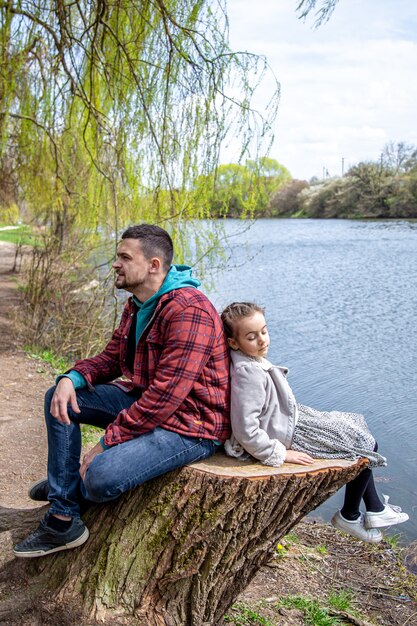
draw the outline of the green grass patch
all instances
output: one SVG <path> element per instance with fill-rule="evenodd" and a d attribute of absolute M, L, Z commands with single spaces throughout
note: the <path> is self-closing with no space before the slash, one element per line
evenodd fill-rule
<path fill-rule="evenodd" d="M 18 245 L 28 245 L 33 246 L 37 244 L 37 239 L 33 232 L 32 228 L 30 226 L 22 224 L 17 226 L 0 222 L 0 240 L 12 243 Z"/>
<path fill-rule="evenodd" d="M 302 611 L 304 615 L 305 625 L 308 626 L 340 626 L 341 623 L 339 619 L 333 616 L 329 615 L 328 609 L 319 604 L 316 600 L 313 600 L 299 596 L 288 596 L 282 599 L 281 599 L 277 606 L 281 606 L 290 609 L 297 609 Z"/>
<path fill-rule="evenodd" d="M 57 375 L 61 374 L 70 368 L 71 364 L 65 357 L 56 354 L 49 350 L 43 349 L 36 346 L 30 346 L 24 346 L 25 352 L 32 358 L 47 364 L 51 366 L 54 374 Z"/>
<path fill-rule="evenodd" d="M 329 605 L 333 608 L 339 611 L 347 611 L 352 613 L 356 613 L 352 606 L 353 594 L 351 590 L 341 590 L 337 592 L 330 592 L 328 598 Z"/>
<path fill-rule="evenodd" d="M 282 538 L 280 542 L 276 545 L 275 552 L 276 557 L 282 557 L 286 555 L 293 545 L 299 543 L 299 539 L 295 533 L 289 533 Z"/>
<path fill-rule="evenodd" d="M 289 533 L 282 538 L 282 544 L 287 548 L 288 548 L 293 545 L 299 543 L 299 539 L 297 535 L 294 533 Z"/>
<path fill-rule="evenodd" d="M 231 613 L 225 614 L 224 620 L 226 623 L 230 623 L 236 626 L 274 626 L 274 624 L 264 617 L 259 614 L 254 608 L 250 607 L 243 603 L 236 603 L 231 608 Z"/>
<path fill-rule="evenodd" d="M 81 424 L 82 442 L 82 446 L 93 444 L 98 444 L 99 440 L 104 433 L 103 429 L 98 427 L 86 424 Z"/>
<path fill-rule="evenodd" d="M 390 535 L 391 534 L 387 533 L 384 536 L 384 540 L 388 543 L 392 550 L 396 550 L 400 549 L 402 543 L 402 539 L 403 537 L 402 533 L 398 533 Z"/>

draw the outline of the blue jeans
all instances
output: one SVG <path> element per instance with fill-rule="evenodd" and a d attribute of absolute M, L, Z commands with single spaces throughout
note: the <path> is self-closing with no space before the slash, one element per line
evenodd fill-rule
<path fill-rule="evenodd" d="M 71 422 L 69 427 L 55 419 L 50 412 L 50 406 L 55 387 L 49 389 L 45 396 L 45 415 L 48 439 L 48 474 L 50 509 L 51 513 L 74 517 L 80 517 L 80 502 L 84 499 L 99 503 L 114 500 L 126 491 L 162 474 L 212 455 L 216 449 L 216 445 L 208 439 L 183 436 L 161 427 L 104 451 L 94 458 L 86 473 L 85 480 L 82 481 L 79 473 L 81 448 L 81 439 L 80 424 L 89 424 L 105 428 L 113 421 L 121 410 L 129 408 L 139 397 L 135 392 L 127 393 L 113 385 L 105 384 L 96 386 L 94 392 L 86 389 L 77 390 L 77 400 L 81 411 L 78 415 L 68 405 L 68 412 Z"/>

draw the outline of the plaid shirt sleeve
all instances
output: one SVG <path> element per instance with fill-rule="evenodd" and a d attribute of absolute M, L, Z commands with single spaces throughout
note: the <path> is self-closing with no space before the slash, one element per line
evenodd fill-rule
<path fill-rule="evenodd" d="M 214 345 L 217 340 L 215 325 L 210 315 L 201 308 L 190 306 L 173 316 L 167 323 L 164 345 L 153 380 L 140 399 L 127 410 L 123 410 L 106 430 L 103 443 L 110 446 L 118 444 L 154 429 L 173 414 L 190 392 L 194 384 L 199 378 L 212 353 Z"/>
<path fill-rule="evenodd" d="M 121 339 L 129 317 L 129 309 L 127 304 L 122 314 L 119 326 L 114 332 L 110 340 L 102 352 L 96 356 L 81 360 L 75 362 L 73 369 L 82 374 L 86 380 L 88 385 L 101 384 L 112 381 L 121 376 L 122 372 L 120 361 L 120 347 Z"/>

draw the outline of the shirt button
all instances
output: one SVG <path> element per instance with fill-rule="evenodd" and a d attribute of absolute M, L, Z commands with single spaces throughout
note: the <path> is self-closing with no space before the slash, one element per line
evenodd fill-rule
<path fill-rule="evenodd" d="M 124 335 L 124 339 L 127 339 L 128 338 L 127 335 Z"/>

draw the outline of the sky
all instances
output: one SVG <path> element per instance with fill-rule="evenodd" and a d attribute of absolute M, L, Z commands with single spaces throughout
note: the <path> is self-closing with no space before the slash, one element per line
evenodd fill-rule
<path fill-rule="evenodd" d="M 269 155 L 288 168 L 294 178 L 309 179 L 314 176 L 320 177 L 341 175 L 357 162 L 378 159 L 385 144 L 403 142 L 417 146 L 417 0 L 340 0 L 328 22 L 314 29 L 314 14 L 305 21 L 298 19 L 295 10 L 298 0 L 227 0 L 231 49 L 266 55 L 270 66 L 281 87 L 280 103 L 274 131 L 275 139 Z M 258 95 L 257 103 L 266 102 L 273 82 L 272 78 Z"/>

